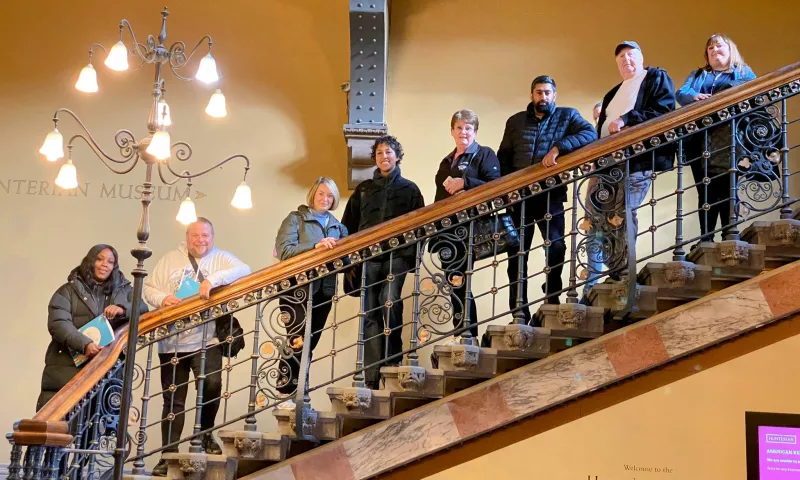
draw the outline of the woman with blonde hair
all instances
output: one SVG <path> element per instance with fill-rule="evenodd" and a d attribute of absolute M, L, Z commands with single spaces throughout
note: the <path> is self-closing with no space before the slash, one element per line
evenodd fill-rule
<path fill-rule="evenodd" d="M 684 159 L 691 167 L 695 184 L 698 190 L 698 218 L 700 223 L 701 241 L 713 241 L 714 233 L 718 217 L 722 228 L 730 223 L 730 177 L 727 173 L 731 167 L 731 124 L 725 123 L 708 130 L 707 137 L 702 131 L 684 140 Z M 707 99 L 719 92 L 757 78 L 753 72 L 743 59 L 736 45 L 728 36 L 721 34 L 714 34 L 707 40 L 704 52 L 705 66 L 691 72 L 683 85 L 676 94 L 677 101 L 683 106 Z M 704 158 L 704 152 L 710 152 L 710 158 Z"/>
<path fill-rule="evenodd" d="M 302 253 L 316 249 L 330 249 L 335 247 L 337 241 L 349 235 L 347 229 L 330 211 L 337 209 L 339 202 L 339 191 L 334 181 L 327 177 L 319 177 L 308 192 L 305 205 L 301 205 L 289 214 L 282 223 L 275 241 L 277 252 L 280 260 L 286 260 Z M 300 357 L 305 326 L 307 299 L 293 291 L 290 295 L 281 298 L 282 324 L 286 327 L 286 341 L 295 351 L 295 357 L 287 359 L 289 370 L 280 369 L 284 374 L 278 380 L 277 391 L 288 395 L 298 387 L 298 376 L 300 368 Z M 336 275 L 329 275 L 313 281 L 308 285 L 301 287 L 312 299 L 311 326 L 312 331 L 311 352 L 318 343 L 332 305 L 331 301 L 336 289 Z M 294 408 L 294 404 L 290 399 L 281 404 L 281 408 Z"/>

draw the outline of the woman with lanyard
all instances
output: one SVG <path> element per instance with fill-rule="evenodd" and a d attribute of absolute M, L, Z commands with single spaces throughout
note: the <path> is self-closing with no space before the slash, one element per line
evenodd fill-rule
<path fill-rule="evenodd" d="M 730 223 L 730 177 L 726 174 L 731 167 L 731 150 L 732 132 L 730 123 L 725 123 L 719 126 L 708 129 L 707 134 L 697 133 L 684 141 L 684 163 L 690 163 L 694 181 L 698 191 L 698 218 L 700 223 L 701 241 L 713 241 L 714 233 L 708 233 L 716 230 L 718 217 L 722 228 Z M 714 34 L 707 40 L 704 54 L 705 66 L 690 73 L 684 84 L 676 94 L 677 101 L 683 106 L 707 99 L 719 92 L 757 78 L 752 70 L 744 61 L 735 43 L 724 34 Z M 704 152 L 710 152 L 710 158 L 704 158 Z M 709 178 L 708 184 L 704 184 L 704 178 Z M 721 233 L 724 240 L 725 231 Z M 703 208 L 707 203 L 708 209 Z"/>
<path fill-rule="evenodd" d="M 453 114 L 450 124 L 452 136 L 455 142 L 455 149 L 441 161 L 435 180 L 436 190 L 435 201 L 439 201 L 496 179 L 500 177 L 500 167 L 498 158 L 491 148 L 479 145 L 475 140 L 478 132 L 479 122 L 478 116 L 472 110 L 462 109 Z M 467 269 L 466 248 L 470 239 L 459 241 L 443 241 L 444 237 L 431 245 L 431 251 L 441 260 L 441 265 L 451 286 L 451 301 L 453 308 L 453 323 L 456 330 L 461 328 L 467 296 L 465 273 Z M 469 317 L 470 330 L 473 338 L 478 338 L 477 313 L 474 299 L 470 298 Z M 458 332 L 451 343 L 459 343 L 459 336 Z"/>

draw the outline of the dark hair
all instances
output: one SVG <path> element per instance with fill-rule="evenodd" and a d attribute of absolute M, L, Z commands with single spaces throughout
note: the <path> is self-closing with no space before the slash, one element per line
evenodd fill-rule
<path fill-rule="evenodd" d="M 94 276 L 94 264 L 98 256 L 103 250 L 107 249 L 111 251 L 115 260 L 114 266 L 108 279 L 102 283 L 104 293 L 111 294 L 115 286 L 123 282 L 125 278 L 123 273 L 119 269 L 118 258 L 118 254 L 115 248 L 106 244 L 97 244 L 91 248 L 81 262 L 78 268 L 79 275 L 83 281 L 88 286 L 92 286 L 98 284 Z"/>
<path fill-rule="evenodd" d="M 533 92 L 537 84 L 548 84 L 552 85 L 554 91 L 557 89 L 555 81 L 550 76 L 546 75 L 540 75 L 535 78 L 531 84 L 531 92 Z"/>
<path fill-rule="evenodd" d="M 403 151 L 402 146 L 396 137 L 389 135 L 385 135 L 376 139 L 371 148 L 371 158 L 374 162 L 376 159 L 376 151 L 379 145 L 383 144 L 387 145 L 395 152 L 397 159 L 397 164 L 399 164 L 403 157 Z"/>

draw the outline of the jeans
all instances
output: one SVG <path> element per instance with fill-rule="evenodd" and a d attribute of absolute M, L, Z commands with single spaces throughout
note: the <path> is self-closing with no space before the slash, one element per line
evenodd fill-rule
<path fill-rule="evenodd" d="M 632 223 L 634 234 L 638 233 L 638 216 L 636 208 L 642 205 L 653 181 L 650 177 L 653 171 L 640 171 L 638 172 L 631 172 L 627 180 L 628 196 L 630 204 L 626 205 L 624 201 L 625 189 L 617 189 L 617 195 L 622 195 L 621 199 L 616 204 L 623 205 L 631 211 Z M 605 270 L 607 266 L 601 261 L 591 255 L 587 255 L 587 265 L 589 272 L 588 282 L 584 285 L 583 295 L 587 295 L 592 286 L 596 284 L 601 272 Z M 592 232 L 595 237 L 595 242 L 602 245 L 602 232 Z M 621 232 L 624 234 L 622 246 L 624 252 L 624 247 L 627 242 L 627 232 Z M 635 250 L 635 242 L 634 244 L 627 247 Z"/>
<path fill-rule="evenodd" d="M 367 366 L 399 353 L 403 350 L 402 337 L 403 311 L 403 304 L 400 300 L 404 281 L 411 264 L 410 260 L 400 257 L 395 257 L 390 261 L 388 256 L 384 259 L 366 262 L 366 282 L 367 286 L 365 294 L 366 308 L 366 316 L 364 322 L 364 365 Z M 365 370 L 365 382 L 372 387 L 377 387 L 380 379 L 380 365 L 376 365 Z M 402 358 L 392 359 L 388 364 L 399 364 Z M 394 275 L 391 281 L 387 280 L 390 274 Z M 386 307 L 387 302 L 391 302 L 391 307 Z M 388 328 L 389 334 L 385 335 Z"/>
<path fill-rule="evenodd" d="M 307 304 L 307 296 L 302 301 L 296 302 L 288 300 L 287 296 L 279 298 L 282 314 L 286 315 L 287 320 L 285 324 L 286 334 L 285 340 L 294 347 L 294 357 L 283 360 L 288 364 L 290 375 L 280 374 L 277 390 L 283 394 L 290 394 L 295 391 L 299 383 L 300 375 L 300 367 L 302 352 L 302 340 L 305 334 L 305 324 Z M 321 286 L 316 285 L 317 292 L 312 296 L 311 328 L 312 334 L 311 338 L 310 353 L 315 349 L 321 337 L 329 313 L 332 307 L 331 295 L 325 294 Z M 308 285 L 300 288 L 308 292 Z M 295 341 L 300 338 L 299 344 Z"/>
<path fill-rule="evenodd" d="M 530 324 L 531 319 L 530 308 L 524 305 L 528 303 L 527 284 L 527 269 L 528 251 L 531 247 L 534 230 L 537 226 L 542 237 L 552 241 L 550 246 L 544 248 L 546 259 L 546 264 L 550 269 L 546 276 L 546 281 L 542 286 L 543 292 L 552 296 L 547 299 L 547 303 L 560 303 L 558 296 L 555 292 L 559 292 L 562 288 L 562 274 L 566 248 L 564 239 L 565 229 L 564 208 L 563 203 L 557 201 L 548 203 L 543 197 L 534 197 L 514 206 L 510 213 L 515 225 L 524 234 L 522 272 L 519 271 L 518 252 L 509 252 L 507 271 L 509 283 L 509 308 L 513 312 L 518 309 L 518 294 L 521 287 L 521 311 L 526 324 Z M 522 205 L 525 204 L 525 221 L 524 230 L 521 224 Z M 547 213 L 553 216 L 549 221 L 544 218 Z"/>
<path fill-rule="evenodd" d="M 190 370 L 194 374 L 196 385 L 198 376 L 205 375 L 203 386 L 203 402 L 201 414 L 201 430 L 205 430 L 214 426 L 216 416 L 220 406 L 219 399 L 222 389 L 222 353 L 221 346 L 207 347 L 206 355 L 205 370 L 201 372 L 201 352 L 184 352 L 159 354 L 161 383 L 164 402 L 162 413 L 162 446 L 178 441 L 181 437 L 185 419 L 184 409 L 188 390 L 188 383 Z M 178 446 L 176 445 L 165 450 L 167 452 L 178 452 Z M 170 422 L 166 419 L 170 413 L 174 414 L 174 420 Z M 170 363 L 173 358 L 178 358 L 178 362 L 174 366 Z M 174 392 L 170 392 L 170 385 L 176 385 Z"/>

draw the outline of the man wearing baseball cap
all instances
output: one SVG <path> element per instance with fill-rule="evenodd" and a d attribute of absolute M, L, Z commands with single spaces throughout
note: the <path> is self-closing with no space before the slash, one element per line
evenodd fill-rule
<path fill-rule="evenodd" d="M 662 115 L 675 109 L 674 83 L 665 70 L 658 67 L 645 67 L 641 48 L 636 41 L 621 41 L 615 48 L 616 63 L 622 82 L 611 89 L 604 97 L 597 125 L 597 134 L 601 138 L 617 134 L 623 129 L 634 126 Z M 655 151 L 654 155 L 650 153 L 632 157 L 629 161 L 630 176 L 627 178 L 630 204 L 626 206 L 631 210 L 634 231 L 638 231 L 638 208 L 643 202 L 652 182 L 651 175 L 654 171 L 663 171 L 671 169 L 674 163 L 675 150 L 674 145 L 665 145 Z M 625 218 L 624 189 L 616 188 L 621 196 L 615 204 L 620 207 L 619 218 Z M 599 272 L 600 265 L 590 260 L 590 270 L 594 273 Z M 592 280 L 586 284 L 588 289 L 592 285 Z"/>

